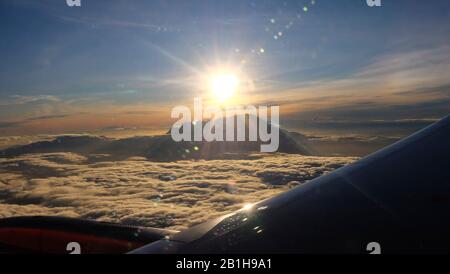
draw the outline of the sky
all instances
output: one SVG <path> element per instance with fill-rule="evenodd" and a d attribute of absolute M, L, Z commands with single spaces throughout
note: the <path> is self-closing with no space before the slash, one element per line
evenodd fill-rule
<path fill-rule="evenodd" d="M 356 129 L 418 127 L 450 114 L 450 2 L 446 0 L 382 0 L 382 7 L 368 7 L 365 0 L 318 0 L 312 1 L 248 0 L 107 0 L 81 0 L 81 7 L 68 7 L 65 0 L 0 0 L 0 135 L 67 133 L 115 129 L 167 129 L 174 121 L 170 116 L 171 109 L 180 104 L 192 105 L 194 97 L 210 98 L 208 79 L 217 72 L 230 71 L 239 77 L 239 89 L 232 99 L 235 104 L 280 105 L 282 125 L 305 130 L 324 129 L 352 132 Z"/>

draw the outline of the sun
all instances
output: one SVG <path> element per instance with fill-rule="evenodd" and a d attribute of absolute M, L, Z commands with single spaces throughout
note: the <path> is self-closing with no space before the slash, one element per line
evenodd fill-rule
<path fill-rule="evenodd" d="M 211 77 L 210 82 L 210 88 L 216 100 L 220 102 L 224 102 L 231 98 L 236 92 L 238 88 L 239 84 L 239 78 L 235 74 L 231 73 L 225 73 L 223 74 L 218 74 Z"/>

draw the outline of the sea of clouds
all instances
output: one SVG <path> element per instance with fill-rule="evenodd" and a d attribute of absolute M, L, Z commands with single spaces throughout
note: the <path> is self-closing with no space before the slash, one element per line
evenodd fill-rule
<path fill-rule="evenodd" d="M 270 197 L 357 160 L 351 157 L 311 157 L 299 155 L 277 154 L 256 154 L 245 160 L 191 160 L 161 163 L 148 161 L 144 158 L 137 157 L 115 162 L 101 161 L 109 155 L 96 155 L 98 162 L 89 161 L 83 156 L 73 153 L 42 153 L 40 154 L 29 154 L 13 158 L 0 158 L 0 217 L 39 215 L 63 216 L 83 218 L 127 224 L 180 230 L 239 209 L 247 203 L 253 203 Z"/>

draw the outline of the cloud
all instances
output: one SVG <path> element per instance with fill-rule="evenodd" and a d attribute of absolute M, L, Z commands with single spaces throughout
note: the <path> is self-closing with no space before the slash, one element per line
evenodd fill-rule
<path fill-rule="evenodd" d="M 65 118 L 69 116 L 70 115 L 48 115 L 44 116 L 39 116 L 26 119 L 26 121 L 34 121 L 45 120 L 56 119 Z"/>
<path fill-rule="evenodd" d="M 60 119 L 68 117 L 70 115 L 47 115 L 43 116 L 38 116 L 21 120 L 8 122 L 9 121 L 1 122 L 0 120 L 0 128 L 4 128 L 5 129 L 10 128 L 14 128 L 22 126 L 26 123 L 28 122 L 32 122 L 45 120 Z"/>
<path fill-rule="evenodd" d="M 138 157 L 118 162 L 103 162 L 89 164 L 85 157 L 72 153 L 48 153 L 46 154 L 31 154 L 9 159 L 0 159 L 0 217 L 28 215 L 54 215 L 75 217 L 117 222 L 127 224 L 176 229 L 179 230 L 231 212 L 240 208 L 246 203 L 251 203 L 271 197 L 292 187 L 354 161 L 357 158 L 335 157 L 310 157 L 280 154 L 260 156 L 255 160 L 238 160 L 186 161 L 163 163 L 150 162 Z M 163 176 L 172 176 L 171 180 L 164 180 Z"/>
<path fill-rule="evenodd" d="M 10 95 L 10 100 L 6 100 L 1 103 L 2 106 L 11 105 L 22 105 L 31 103 L 44 102 L 58 102 L 62 101 L 58 97 L 51 95 L 29 95 L 25 96 L 21 95 Z"/>
<path fill-rule="evenodd" d="M 448 114 L 448 108 L 450 104 L 450 83 L 447 76 L 441 72 L 450 70 L 450 46 L 438 46 L 425 49 L 411 49 L 403 51 L 391 51 L 368 61 L 369 64 L 354 71 L 338 78 L 322 78 L 318 80 L 304 81 L 296 87 L 286 89 L 275 94 L 254 96 L 259 102 L 280 105 L 282 110 L 282 118 L 288 118 L 292 115 L 296 115 L 311 119 L 315 117 L 328 117 L 336 119 L 343 119 L 351 117 L 355 120 L 384 119 L 440 118 Z"/>
<path fill-rule="evenodd" d="M 67 16 L 58 16 L 59 19 L 70 23 L 81 24 L 87 27 L 91 27 L 93 26 L 98 27 L 121 28 L 141 29 L 146 31 L 155 32 L 166 32 L 170 31 L 171 32 L 177 30 L 170 27 L 153 24 L 146 22 L 141 21 L 141 22 L 136 21 L 111 19 L 95 17 L 86 17 L 82 18 Z"/>
<path fill-rule="evenodd" d="M 22 122 L 18 121 L 20 122 L 0 122 L 0 128 L 9 128 L 16 127 L 22 124 Z"/>

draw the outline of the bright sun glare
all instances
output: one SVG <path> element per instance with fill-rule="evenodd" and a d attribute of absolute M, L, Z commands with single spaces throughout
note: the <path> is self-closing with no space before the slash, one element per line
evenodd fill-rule
<path fill-rule="evenodd" d="M 237 76 L 233 74 L 220 74 L 212 77 L 210 81 L 211 89 L 212 93 L 213 93 L 215 98 L 220 102 L 224 102 L 232 97 L 234 93 L 235 93 L 239 85 L 239 80 Z"/>

